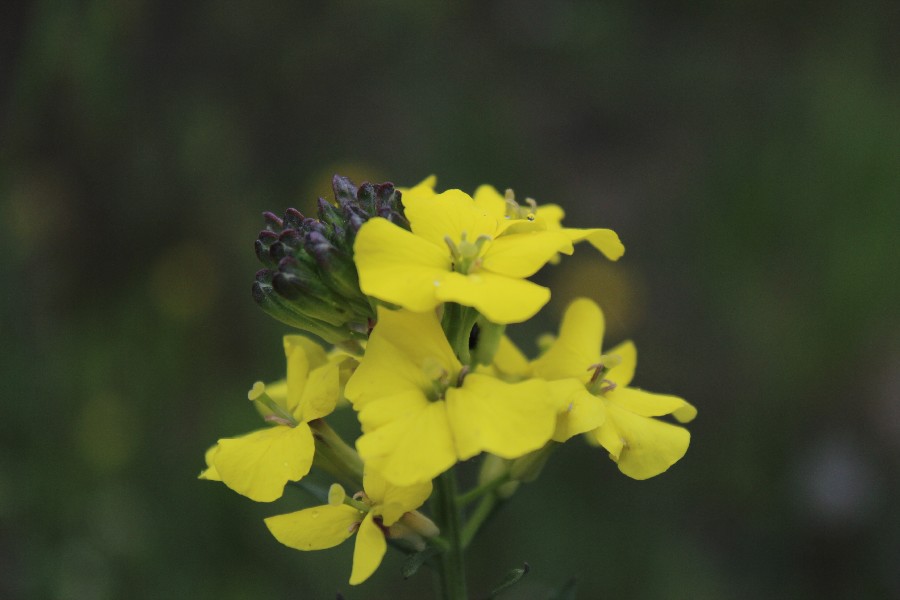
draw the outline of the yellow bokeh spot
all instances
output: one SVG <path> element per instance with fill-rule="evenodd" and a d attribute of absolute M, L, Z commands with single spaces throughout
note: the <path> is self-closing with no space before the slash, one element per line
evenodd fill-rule
<path fill-rule="evenodd" d="M 645 284 L 641 273 L 622 264 L 598 260 L 596 255 L 582 256 L 577 255 L 563 259 L 561 264 L 552 270 L 553 281 L 551 285 L 554 301 L 551 307 L 560 312 L 577 297 L 588 297 L 600 303 L 606 318 L 606 338 L 611 339 L 621 339 L 636 328 L 645 318 L 646 304 Z"/>
<path fill-rule="evenodd" d="M 152 269 L 150 280 L 150 293 L 154 303 L 164 315 L 180 320 L 190 320 L 203 315 L 211 309 L 220 289 L 220 275 L 218 265 L 209 249 L 198 241 L 186 241 L 168 248 L 156 261 Z"/>
<path fill-rule="evenodd" d="M 136 447 L 136 423 L 134 417 L 127 410 L 123 399 L 114 393 L 106 391 L 92 396 L 82 406 L 75 428 L 76 442 L 82 456 L 88 464 L 97 470 L 106 472 L 119 470 L 128 464 L 133 457 Z"/>

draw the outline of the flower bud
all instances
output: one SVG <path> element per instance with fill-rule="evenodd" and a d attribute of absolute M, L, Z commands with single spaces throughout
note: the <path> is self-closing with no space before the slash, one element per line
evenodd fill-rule
<path fill-rule="evenodd" d="M 281 218 L 270 212 L 263 213 L 265 228 L 260 232 L 253 246 L 257 257 L 266 268 L 257 277 L 252 289 L 254 299 L 268 313 L 282 322 L 308 331 L 333 343 L 363 338 L 369 323 L 375 316 L 369 300 L 359 289 L 358 275 L 353 259 L 353 247 L 356 235 L 365 222 L 377 215 L 408 229 L 409 225 L 404 215 L 400 195 L 391 183 L 373 184 L 365 183 L 358 188 L 347 178 L 335 175 L 332 182 L 335 203 L 320 197 L 315 218 L 306 217 L 295 209 L 289 207 Z"/>

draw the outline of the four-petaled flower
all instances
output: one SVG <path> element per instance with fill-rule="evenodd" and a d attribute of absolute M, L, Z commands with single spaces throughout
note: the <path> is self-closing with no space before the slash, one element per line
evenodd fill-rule
<path fill-rule="evenodd" d="M 629 387 L 635 371 L 637 356 L 635 345 L 629 340 L 601 355 L 601 343 L 605 326 L 602 311 L 593 301 L 584 298 L 573 301 L 565 312 L 558 337 L 543 355 L 529 363 L 508 340 L 504 340 L 495 358 L 494 368 L 499 374 L 511 377 L 533 376 L 548 380 L 551 384 L 568 385 L 566 402 L 568 409 L 559 412 L 556 439 L 560 441 L 585 430 L 586 419 L 594 418 L 598 410 L 602 413 L 601 424 L 587 433 L 589 441 L 604 447 L 623 473 L 635 479 L 646 479 L 662 473 L 685 455 L 690 441 L 690 433 L 685 429 L 654 418 L 671 414 L 680 423 L 690 422 L 696 415 L 696 409 L 683 399 L 670 395 L 656 394 Z M 565 392 L 559 390 L 557 397 L 565 397 Z"/>
<path fill-rule="evenodd" d="M 432 486 L 430 481 L 406 487 L 393 486 L 375 473 L 367 470 L 363 482 L 364 491 L 357 494 L 352 501 L 346 500 L 341 486 L 332 486 L 329 495 L 329 504 L 306 509 L 265 519 L 266 525 L 275 538 L 284 545 L 300 550 L 317 550 L 335 547 L 357 532 L 350 583 L 356 585 L 366 580 L 379 566 L 387 548 L 386 537 L 407 537 L 421 542 L 419 535 L 433 536 L 438 534 L 438 530 L 427 518 L 413 511 L 422 505 L 431 494 Z"/>
<path fill-rule="evenodd" d="M 354 247 L 354 258 L 359 274 L 360 289 L 368 295 L 416 312 L 430 311 L 443 302 L 454 302 L 475 308 L 490 321 L 503 324 L 523 321 L 533 316 L 550 298 L 550 290 L 526 280 L 560 252 L 570 254 L 572 247 L 568 234 L 548 229 L 523 231 L 515 234 L 503 234 L 515 222 L 479 207 L 470 196 L 459 190 L 449 190 L 437 195 L 425 184 L 406 190 L 402 199 L 412 232 L 408 231 L 382 218 L 372 218 L 364 224 L 357 235 Z"/>
<path fill-rule="evenodd" d="M 281 498 L 286 482 L 299 480 L 309 472 L 314 458 L 315 448 L 313 435 L 308 423 L 332 413 L 340 394 L 340 365 L 345 358 L 340 356 L 329 358 L 319 345 L 303 336 L 291 335 L 284 337 L 283 342 L 287 363 L 287 378 L 268 386 L 258 381 L 248 393 L 248 398 L 256 403 L 266 421 L 274 425 L 236 438 L 222 438 L 205 454 L 208 468 L 199 476 L 204 479 L 221 481 L 235 491 L 256 501 L 268 502 Z"/>
<path fill-rule="evenodd" d="M 485 451 L 507 458 L 515 458 L 541 447 L 553 435 L 557 407 L 551 402 L 546 382 L 535 379 L 512 384 L 482 373 L 466 373 L 450 346 L 434 313 L 417 313 L 379 308 L 378 322 L 371 335 L 364 360 L 348 382 L 345 394 L 357 411 L 363 434 L 357 441 L 357 448 L 364 462 L 397 486 L 429 480 L 451 467 L 458 460 L 465 460 Z"/>

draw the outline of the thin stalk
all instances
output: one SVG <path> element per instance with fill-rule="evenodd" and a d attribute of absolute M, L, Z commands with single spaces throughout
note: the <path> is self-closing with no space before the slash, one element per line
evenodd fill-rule
<path fill-rule="evenodd" d="M 465 566 L 462 539 L 462 533 L 459 508 L 456 502 L 457 493 L 456 486 L 455 471 L 451 469 L 438 477 L 435 481 L 435 513 L 439 520 L 442 536 L 447 543 L 448 547 L 441 555 L 441 566 L 440 571 L 442 600 L 467 600 Z"/>
<path fill-rule="evenodd" d="M 316 445 L 316 459 L 322 459 L 322 467 L 327 469 L 333 475 L 341 478 L 352 484 L 358 489 L 362 489 L 363 469 L 363 464 L 357 452 L 344 441 L 330 426 L 324 419 L 316 419 L 308 423 L 313 432 Z"/>
<path fill-rule="evenodd" d="M 510 481 L 510 475 L 507 473 L 496 478 L 486 482 L 464 493 L 460 494 L 457 498 L 458 505 L 463 507 L 478 499 L 485 494 L 493 491 L 502 485 Z"/>
<path fill-rule="evenodd" d="M 501 502 L 497 495 L 493 493 L 490 493 L 483 497 L 470 516 L 466 524 L 461 533 L 461 539 L 462 547 L 465 548 L 469 545 L 485 521 L 490 517 L 499 506 Z"/>

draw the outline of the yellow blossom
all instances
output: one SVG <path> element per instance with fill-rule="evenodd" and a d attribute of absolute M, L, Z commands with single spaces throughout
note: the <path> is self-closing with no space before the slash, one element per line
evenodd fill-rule
<path fill-rule="evenodd" d="M 546 382 L 536 379 L 510 383 L 483 373 L 467 373 L 453 352 L 433 312 L 417 313 L 380 308 L 376 325 L 368 343 L 365 357 L 347 385 L 345 394 L 358 412 L 363 434 L 357 441 L 357 449 L 365 462 L 395 485 L 407 485 L 432 479 L 460 460 L 465 460 L 485 451 L 506 458 L 516 458 L 539 448 L 552 437 L 556 416 L 556 407 L 550 399 Z"/>
<path fill-rule="evenodd" d="M 324 351 L 318 344 L 302 336 L 290 335 L 284 337 L 283 343 L 287 362 L 287 376 L 285 380 L 269 385 L 257 382 L 248 394 L 248 398 L 256 403 L 264 417 L 272 426 L 237 437 L 220 439 L 206 454 L 207 469 L 199 476 L 203 479 L 221 481 L 231 489 L 256 501 L 269 502 L 281 497 L 285 484 L 289 481 L 297 481 L 308 473 L 312 465 L 315 449 L 313 435 L 308 423 L 332 412 L 340 395 L 340 374 L 343 358 L 329 360 Z"/>
<path fill-rule="evenodd" d="M 523 321 L 533 316 L 550 298 L 549 290 L 526 280 L 558 253 L 571 253 L 572 246 L 568 236 L 560 231 L 538 230 L 502 235 L 510 223 L 505 218 L 480 209 L 470 196 L 459 190 L 449 190 L 438 195 L 424 182 L 403 194 L 403 203 L 412 231 L 408 231 L 382 218 L 369 219 L 360 229 L 354 245 L 354 255 L 362 291 L 368 295 L 416 312 L 430 311 L 443 302 L 452 302 L 474 307 L 490 321 L 503 324 Z"/>
<path fill-rule="evenodd" d="M 609 259 L 614 261 L 619 259 L 624 253 L 624 247 L 615 232 L 609 229 L 595 228 L 571 228 L 562 226 L 562 221 L 565 216 L 564 210 L 556 204 L 538 204 L 530 198 L 526 199 L 525 205 L 519 205 L 511 189 L 502 196 L 496 188 L 488 184 L 483 184 L 476 189 L 473 198 L 476 207 L 497 219 L 506 222 L 502 235 L 507 235 L 527 231 L 538 231 L 545 230 L 562 232 L 573 243 L 586 240 Z M 438 179 L 432 175 L 410 189 L 418 195 L 438 195 L 434 188 Z"/>
<path fill-rule="evenodd" d="M 651 393 L 627 386 L 632 382 L 637 359 L 636 347 L 629 340 L 601 355 L 601 343 L 605 327 L 602 311 L 593 301 L 582 298 L 571 303 L 564 316 L 558 337 L 538 359 L 529 363 L 508 339 L 503 340 L 497 353 L 493 367 L 501 376 L 512 377 L 532 376 L 546 379 L 552 384 L 565 384 L 571 394 L 567 399 L 570 409 L 560 412 L 554 439 L 560 441 L 585 430 L 586 417 L 593 419 L 597 410 L 602 413 L 600 425 L 587 432 L 589 440 L 604 447 L 623 473 L 635 479 L 647 479 L 665 471 L 686 453 L 690 440 L 690 433 L 685 429 L 654 418 L 671 414 L 680 423 L 690 422 L 698 412 L 691 404 L 676 396 Z"/>
<path fill-rule="evenodd" d="M 573 228 L 563 227 L 561 222 L 566 214 L 560 206 L 553 204 L 538 205 L 529 198 L 525 206 L 520 206 L 509 189 L 504 197 L 492 186 L 485 184 L 476 189 L 474 200 L 477 206 L 494 215 L 505 215 L 508 219 L 519 222 L 510 225 L 505 232 L 507 235 L 525 231 L 541 230 L 562 232 L 573 243 L 586 240 L 609 259 L 614 261 L 619 259 L 624 253 L 624 247 L 615 232 L 609 229 L 595 228 Z"/>
<path fill-rule="evenodd" d="M 335 547 L 357 532 L 350 583 L 354 585 L 362 583 L 371 576 L 380 564 L 387 548 L 386 537 L 406 537 L 421 542 L 418 534 L 434 536 L 439 532 L 428 519 L 415 511 L 431 494 L 432 486 L 430 481 L 406 487 L 393 486 L 373 471 L 367 469 L 363 482 L 364 490 L 348 502 L 341 486 L 333 485 L 329 493 L 329 504 L 265 519 L 265 523 L 274 537 L 285 546 L 300 550 L 316 550 Z"/>

